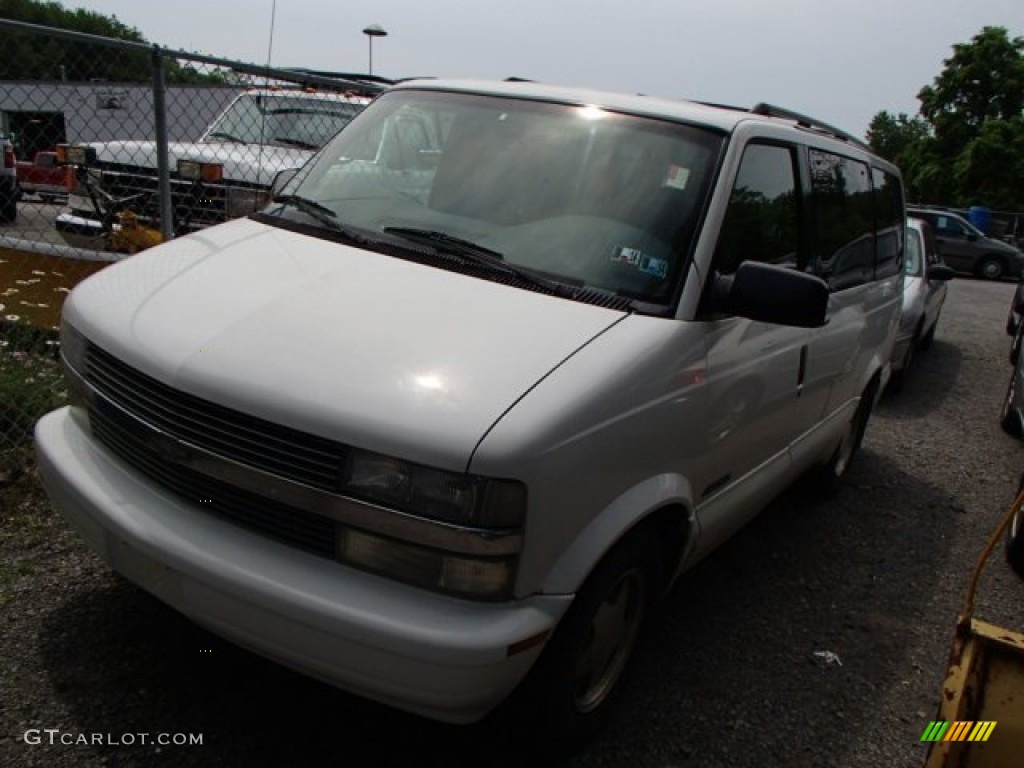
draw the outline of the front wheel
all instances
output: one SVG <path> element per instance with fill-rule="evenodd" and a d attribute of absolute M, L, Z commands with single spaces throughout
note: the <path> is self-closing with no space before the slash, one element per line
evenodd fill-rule
<path fill-rule="evenodd" d="M 659 560 L 655 546 L 648 536 L 633 534 L 612 550 L 590 576 L 560 624 L 536 668 L 532 671 L 525 703 L 549 749 L 562 750 L 575 746 L 596 733 L 603 725 L 620 690 L 625 670 L 638 642 L 643 624 L 656 595 L 659 582 Z"/>
<path fill-rule="evenodd" d="M 1012 437 L 1020 438 L 1024 436 L 1024 431 L 1022 427 L 1021 414 L 1017 404 L 1018 395 L 1016 391 L 1017 379 L 1017 373 L 1016 368 L 1011 374 L 1000 416 L 1000 423 L 1003 430 Z"/>
<path fill-rule="evenodd" d="M 17 217 L 17 200 L 15 192 L 12 192 L 8 195 L 0 195 L 0 223 L 12 223 L 16 221 Z"/>

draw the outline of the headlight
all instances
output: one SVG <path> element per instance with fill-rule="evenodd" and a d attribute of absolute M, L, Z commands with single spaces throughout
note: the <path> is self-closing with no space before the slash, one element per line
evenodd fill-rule
<path fill-rule="evenodd" d="M 418 465 L 395 458 L 360 450 L 351 450 L 345 474 L 344 490 L 359 498 L 393 507 L 411 514 L 464 526 L 503 529 L 522 527 L 525 517 L 525 486 L 515 481 L 485 479 L 472 475 L 448 472 Z"/>
<path fill-rule="evenodd" d="M 183 179 L 212 183 L 216 183 L 223 180 L 223 163 L 206 162 L 183 159 L 177 160 L 177 174 Z"/>
<path fill-rule="evenodd" d="M 60 347 L 62 355 L 67 364 L 81 375 L 85 374 L 87 342 L 84 336 L 65 320 L 60 327 Z"/>
<path fill-rule="evenodd" d="M 337 556 L 341 561 L 400 581 L 459 596 L 493 600 L 511 596 L 515 570 L 515 557 L 486 559 L 457 555 L 352 529 L 341 528 L 338 533 Z"/>
<path fill-rule="evenodd" d="M 464 597 L 493 600 L 511 597 L 525 521 L 526 487 L 521 483 L 441 470 L 353 448 L 350 452 L 343 476 L 342 493 L 382 507 L 393 509 L 436 527 L 431 536 L 376 533 L 340 525 L 337 532 L 336 556 L 340 561 L 411 584 Z M 464 547 L 465 540 L 457 537 L 468 534 L 488 541 L 487 551 Z M 503 539 L 507 544 L 499 547 L 490 546 Z"/>
<path fill-rule="evenodd" d="M 228 187 L 226 198 L 226 212 L 229 219 L 236 218 L 250 214 L 266 206 L 270 201 L 270 190 Z"/>

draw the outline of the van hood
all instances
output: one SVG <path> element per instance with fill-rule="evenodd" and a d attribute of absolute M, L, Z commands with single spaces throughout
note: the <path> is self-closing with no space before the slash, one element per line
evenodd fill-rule
<path fill-rule="evenodd" d="M 554 368 L 624 317 L 625 313 L 509 287 L 241 219 L 182 238 L 110 266 L 77 286 L 65 304 L 64 318 L 97 345 L 142 372 L 180 390 L 259 417 L 359 447 L 450 470 L 466 470 L 475 446 L 498 419 Z"/>
<path fill-rule="evenodd" d="M 315 153 L 309 150 L 265 145 L 251 145 L 214 141 L 204 142 L 173 142 L 168 145 L 169 166 L 174 173 L 178 159 L 185 159 L 224 164 L 224 180 L 270 186 L 276 174 L 282 170 L 301 167 Z M 93 144 L 99 161 L 124 166 L 151 169 L 155 175 L 157 167 L 157 154 L 156 143 L 149 141 L 115 141 Z"/>

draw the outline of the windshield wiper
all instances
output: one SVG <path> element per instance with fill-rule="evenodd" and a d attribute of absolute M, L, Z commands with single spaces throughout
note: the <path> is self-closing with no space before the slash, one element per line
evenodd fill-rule
<path fill-rule="evenodd" d="M 295 208 L 329 229 L 341 233 L 351 240 L 361 243 L 369 242 L 369 239 L 355 230 L 345 225 L 338 220 L 336 211 L 314 200 L 300 195 L 287 194 L 274 197 L 271 202 Z"/>
<path fill-rule="evenodd" d="M 246 141 L 230 133 L 221 131 L 214 131 L 206 135 L 206 138 L 217 138 L 244 145 L 249 144 Z"/>
<path fill-rule="evenodd" d="M 383 231 L 416 242 L 430 245 L 445 253 L 456 256 L 477 265 L 486 267 L 492 270 L 509 274 L 521 279 L 535 286 L 548 290 L 557 295 L 571 297 L 573 292 L 568 284 L 545 277 L 527 268 L 506 263 L 502 254 L 466 239 L 460 238 L 441 231 L 409 227 L 385 227 Z"/>

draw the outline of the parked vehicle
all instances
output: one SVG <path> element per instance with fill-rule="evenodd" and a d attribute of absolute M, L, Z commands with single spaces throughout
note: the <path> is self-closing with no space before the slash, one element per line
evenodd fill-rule
<path fill-rule="evenodd" d="M 59 164 L 56 151 L 41 151 L 36 153 L 32 161 L 20 161 L 16 162 L 17 179 L 23 193 L 35 194 L 45 202 L 52 202 L 59 198 L 66 198 L 72 186 L 74 179 L 73 168 Z"/>
<path fill-rule="evenodd" d="M 2 156 L 2 163 L 0 163 L 0 223 L 13 223 L 17 217 L 17 203 L 20 197 L 20 189 L 18 183 L 16 168 L 16 161 L 13 144 L 10 139 L 4 136 L 0 136 L 0 156 Z"/>
<path fill-rule="evenodd" d="M 300 167 L 329 139 L 370 101 L 369 96 L 349 93 L 300 90 L 252 89 L 238 96 L 211 125 L 197 142 L 171 142 L 168 161 L 171 169 L 171 207 L 175 233 L 185 233 L 251 213 L 269 203 L 271 186 L 279 171 Z M 56 218 L 56 228 L 71 246 L 102 249 L 108 246 L 111 232 L 120 225 L 120 213 L 130 212 L 138 223 L 159 231 L 160 209 L 157 170 L 157 147 L 155 141 L 117 141 L 80 147 L 77 182 L 69 199 L 68 209 Z"/>
<path fill-rule="evenodd" d="M 940 254 L 947 265 L 958 272 L 994 280 L 1006 277 L 1021 277 L 1024 266 L 1024 253 L 1012 245 L 985 235 L 964 218 L 950 211 L 913 207 L 908 207 L 908 214 L 928 222 L 935 232 Z"/>
<path fill-rule="evenodd" d="M 62 347 L 73 405 L 43 417 L 35 430 L 41 475 L 56 505 L 112 567 L 198 622 L 268 657 L 371 699 L 452 723 L 477 721 L 515 691 L 546 736 L 562 743 L 586 736 L 605 718 L 652 605 L 677 577 L 736 531 L 793 480 L 811 470 L 825 490 L 834 490 L 850 469 L 877 398 L 887 383 L 901 300 L 905 215 L 900 172 L 854 138 L 813 119 L 766 105 L 745 110 L 520 82 L 488 83 L 424 80 L 396 85 L 364 110 L 262 211 L 124 260 L 80 284 L 64 304 Z"/>
<path fill-rule="evenodd" d="M 954 271 L 943 263 L 937 252 L 935 240 L 930 227 L 925 221 L 908 217 L 904 261 L 904 277 L 903 298 L 900 325 L 893 351 L 893 374 L 890 384 L 890 389 L 897 389 L 902 385 L 916 351 L 926 349 L 931 346 L 947 291 L 946 282 L 954 277 Z"/>

